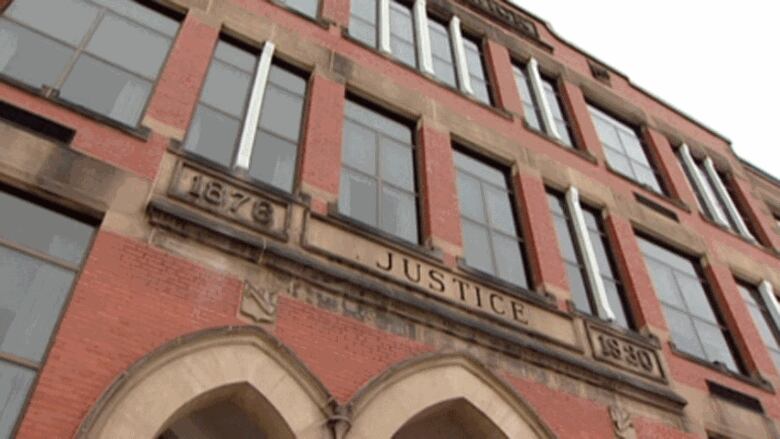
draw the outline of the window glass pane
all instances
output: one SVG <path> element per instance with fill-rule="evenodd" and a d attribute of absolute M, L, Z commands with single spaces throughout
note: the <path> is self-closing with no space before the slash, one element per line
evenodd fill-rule
<path fill-rule="evenodd" d="M 344 163 L 364 172 L 372 175 L 377 172 L 376 158 L 377 138 L 375 132 L 369 129 L 345 119 L 344 126 L 344 137 L 342 157 Z"/>
<path fill-rule="evenodd" d="M 429 31 L 433 61 L 434 73 L 437 78 L 450 86 L 455 87 L 456 83 L 455 69 L 450 39 L 449 32 L 446 26 L 433 20 L 429 19 Z"/>
<path fill-rule="evenodd" d="M 483 200 L 480 184 L 478 180 L 462 172 L 458 172 L 457 185 L 458 183 L 458 196 L 461 214 L 467 217 L 483 224 L 487 224 L 487 218 L 484 211 Z"/>
<path fill-rule="evenodd" d="M 97 16 L 98 8 L 83 0 L 17 0 L 12 2 L 4 14 L 41 32 L 74 46 L 79 45 Z"/>
<path fill-rule="evenodd" d="M 307 16 L 312 18 L 316 18 L 318 9 L 318 0 L 282 0 L 287 6 L 300 12 Z"/>
<path fill-rule="evenodd" d="M 769 323 L 761 309 L 752 305 L 748 305 L 748 309 L 762 339 L 767 347 L 775 349 L 780 349 L 780 345 L 771 328 Z"/>
<path fill-rule="evenodd" d="M 414 67 L 416 64 L 416 59 L 413 18 L 410 8 L 394 0 L 390 0 L 390 36 L 391 50 L 393 55 L 404 63 Z"/>
<path fill-rule="evenodd" d="M 520 96 L 523 103 L 524 117 L 529 126 L 537 130 L 541 130 L 540 118 L 538 105 L 531 91 L 531 86 L 523 68 L 515 65 L 513 65 L 513 70 L 517 87 L 519 91 Z"/>
<path fill-rule="evenodd" d="M 505 175 L 500 170 L 485 163 L 483 163 L 472 157 L 455 150 L 455 154 L 454 158 L 456 167 L 471 174 L 473 176 L 478 177 L 482 180 L 493 184 L 503 189 L 507 189 L 507 183 Z"/>
<path fill-rule="evenodd" d="M 478 43 L 466 38 L 463 38 L 466 57 L 466 61 L 471 81 L 472 88 L 475 96 L 480 102 L 490 104 L 490 96 L 489 87 L 487 82 L 485 70 L 482 59 L 481 50 Z"/>
<path fill-rule="evenodd" d="M 567 273 L 567 277 L 572 295 L 572 299 L 577 309 L 588 314 L 594 314 L 589 301 L 588 287 L 584 275 L 580 266 L 569 263 L 565 263 L 565 268 Z"/>
<path fill-rule="evenodd" d="M 380 137 L 380 153 L 381 175 L 383 180 L 401 188 L 414 192 L 415 184 L 414 179 L 413 150 L 407 145 L 401 144 L 387 137 Z"/>
<path fill-rule="evenodd" d="M 346 169 L 342 169 L 340 194 L 339 199 L 339 208 L 340 212 L 366 224 L 374 226 L 378 226 L 377 213 L 377 186 L 376 181 Z"/>
<path fill-rule="evenodd" d="M 303 98 L 293 94 L 270 83 L 268 83 L 264 94 L 259 124 L 263 129 L 274 133 L 284 138 L 297 144 L 299 137 L 303 112 Z"/>
<path fill-rule="evenodd" d="M 416 207 L 415 197 L 411 194 L 393 189 L 385 185 L 382 190 L 382 221 L 381 228 L 385 231 L 413 243 L 418 242 L 417 231 L 417 226 Z"/>
<path fill-rule="evenodd" d="M 611 168 L 612 168 L 619 173 L 630 178 L 634 179 L 634 174 L 629 161 L 624 155 L 620 154 L 609 148 L 604 148 L 605 153 L 607 161 Z"/>
<path fill-rule="evenodd" d="M 233 45 L 227 42 L 220 40 L 217 44 L 214 54 L 214 58 L 229 64 L 251 75 L 256 69 L 258 61 L 258 55 Z"/>
<path fill-rule="evenodd" d="M 727 368 L 735 372 L 740 372 L 737 366 L 728 344 L 720 327 L 703 322 L 699 320 L 694 320 L 695 327 L 703 344 L 707 359 L 714 362 L 717 361 L 726 365 Z"/>
<path fill-rule="evenodd" d="M 245 113 L 248 99 L 253 78 L 247 73 L 219 60 L 213 60 L 208 72 L 201 96 L 201 101 L 236 118 L 242 119 Z"/>
<path fill-rule="evenodd" d="M 272 64 L 269 71 L 269 75 L 268 79 L 269 83 L 274 85 L 291 93 L 298 96 L 302 97 L 306 94 L 307 79 L 293 72 L 288 70 L 284 67 L 276 64 Z"/>
<path fill-rule="evenodd" d="M 87 108 L 129 126 L 137 126 L 151 89 L 151 83 L 95 59 L 84 54 L 79 59 L 62 87 L 60 95 L 62 98 Z"/>
<path fill-rule="evenodd" d="M 362 0 L 360 1 L 354 1 L 350 2 L 351 8 L 351 13 L 349 27 L 349 32 L 351 36 L 368 45 L 372 46 L 376 46 L 376 24 L 377 0 Z"/>
<path fill-rule="evenodd" d="M 573 236 L 568 222 L 562 217 L 554 216 L 554 225 L 555 227 L 562 258 L 566 261 L 578 264 L 580 264 L 580 259 L 575 247 L 574 236 Z"/>
<path fill-rule="evenodd" d="M 669 267 L 652 260 L 646 258 L 647 267 L 655 290 L 662 302 L 672 305 L 680 309 L 685 309 L 686 306 L 682 299 L 680 290 L 676 283 L 672 272 Z"/>
<path fill-rule="evenodd" d="M 697 277 L 698 273 L 692 261 L 652 242 L 642 238 L 638 238 L 639 245 L 643 253 L 647 256 L 649 256 L 671 268 Z"/>
<path fill-rule="evenodd" d="M 35 373 L 31 370 L 2 361 L 0 361 L 0 405 L 3 409 L 0 412 L 0 437 L 10 438 L 14 427 L 20 414 L 35 376 Z"/>
<path fill-rule="evenodd" d="M 161 35 L 115 14 L 107 13 L 103 18 L 87 46 L 86 51 L 132 72 L 153 80 L 157 76 L 166 57 L 171 44 L 170 38 Z"/>
<path fill-rule="evenodd" d="M 393 138 L 403 143 L 411 145 L 413 137 L 412 129 L 406 124 L 397 121 L 361 104 L 348 100 L 345 107 L 345 114 L 350 119 Z"/>
<path fill-rule="evenodd" d="M 0 210 L 2 217 L 0 224 L 0 237 L 5 240 L 44 253 L 71 263 L 78 266 L 84 257 L 91 240 L 94 228 L 51 210 L 46 209 L 22 199 L 0 191 Z"/>
<path fill-rule="evenodd" d="M 777 370 L 780 370 L 780 352 L 776 351 L 770 351 L 770 354 L 773 361 Z"/>
<path fill-rule="evenodd" d="M 253 151 L 250 163 L 249 174 L 252 177 L 288 192 L 292 191 L 297 154 L 297 144 L 281 138 L 271 133 L 262 130 L 258 130 L 253 147 Z"/>
<path fill-rule="evenodd" d="M 199 105 L 189 131 L 184 147 L 187 150 L 228 168 L 232 165 L 234 150 L 240 131 L 240 124 L 238 120 L 224 115 L 201 104 Z"/>
<path fill-rule="evenodd" d="M 695 316 L 710 322 L 717 324 L 717 319 L 713 312 L 712 306 L 709 301 L 706 293 L 699 279 L 690 276 L 682 273 L 676 272 L 674 275 L 683 297 L 687 305 L 687 309 Z"/>
<path fill-rule="evenodd" d="M 640 163 L 646 166 L 649 166 L 649 162 L 641 142 L 637 136 L 636 133 L 623 130 L 618 130 L 618 134 L 625 151 L 631 159 Z"/>
<path fill-rule="evenodd" d="M 608 280 L 602 279 L 604 286 L 608 302 L 612 311 L 615 315 L 615 323 L 620 326 L 626 328 L 630 327 L 626 313 L 623 300 L 622 299 L 623 295 L 621 290 L 617 284 Z"/>
<path fill-rule="evenodd" d="M 134 21 L 171 37 L 175 36 L 178 29 L 179 23 L 175 20 L 150 8 L 142 5 L 135 1 L 117 0 L 91 0 L 94 2 L 105 6 L 117 13 Z"/>
<path fill-rule="evenodd" d="M 616 128 L 610 124 L 607 120 L 602 117 L 592 113 L 594 123 L 600 140 L 604 146 L 622 152 L 622 146 L 618 136 Z"/>
<path fill-rule="evenodd" d="M 632 162 L 632 166 L 636 180 L 637 181 L 646 185 L 656 192 L 661 192 L 661 188 L 657 177 L 652 169 L 638 164 L 636 162 Z"/>
<path fill-rule="evenodd" d="M 671 333 L 672 340 L 678 349 L 699 358 L 706 358 L 704 350 L 698 339 L 696 330 L 690 318 L 685 314 L 663 305 L 664 314 Z"/>
<path fill-rule="evenodd" d="M 490 274 L 496 274 L 492 260 L 492 252 L 490 244 L 490 238 L 487 228 L 467 220 L 463 220 L 463 226 L 464 248 L 464 258 L 466 263 L 470 266 Z"/>
<path fill-rule="evenodd" d="M 0 69 L 2 73 L 29 85 L 37 88 L 43 85 L 53 86 L 73 55 L 74 51 L 62 44 L 44 37 L 0 17 Z"/>
<path fill-rule="evenodd" d="M 524 262 L 519 243 L 514 238 L 497 233 L 492 233 L 493 248 L 495 252 L 497 268 L 497 275 L 501 278 L 513 284 L 525 287 L 528 285 L 525 270 Z"/>
<path fill-rule="evenodd" d="M 491 227 L 512 236 L 516 236 L 517 232 L 514 215 L 508 193 L 486 185 L 484 191 L 486 198 L 487 209 Z"/>
<path fill-rule="evenodd" d="M 0 245 L 0 322 L 0 350 L 39 363 L 42 358 L 74 277 L 74 272 L 50 264 Z"/>

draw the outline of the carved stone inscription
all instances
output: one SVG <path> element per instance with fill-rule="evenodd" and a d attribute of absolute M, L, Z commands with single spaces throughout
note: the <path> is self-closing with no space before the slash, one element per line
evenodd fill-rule
<path fill-rule="evenodd" d="M 633 341 L 626 337 L 618 336 L 593 325 L 588 325 L 588 331 L 593 352 L 596 359 L 645 376 L 659 380 L 665 380 L 656 351 Z"/>
<path fill-rule="evenodd" d="M 173 197 L 223 218 L 263 232 L 282 235 L 284 231 L 287 213 L 287 207 L 284 203 L 276 202 L 254 191 L 250 191 L 228 182 L 224 179 L 199 170 L 186 163 L 180 163 L 179 167 L 169 189 L 169 194 Z"/>
<path fill-rule="evenodd" d="M 501 4 L 495 0 L 462 0 L 467 4 L 472 6 L 480 10 L 490 16 L 513 28 L 523 35 L 538 39 L 538 34 L 535 26 L 532 21 L 513 10 L 511 6 Z"/>
<path fill-rule="evenodd" d="M 561 315 L 507 293 L 477 283 L 465 277 L 406 253 L 385 246 L 377 242 L 351 233 L 338 226 L 330 224 L 321 219 L 311 217 L 308 221 L 306 233 L 307 245 L 354 263 L 365 269 L 400 283 L 421 288 L 431 295 L 463 305 L 474 311 L 490 314 L 512 325 L 532 330 L 570 346 L 577 346 L 575 332 L 571 320 Z"/>

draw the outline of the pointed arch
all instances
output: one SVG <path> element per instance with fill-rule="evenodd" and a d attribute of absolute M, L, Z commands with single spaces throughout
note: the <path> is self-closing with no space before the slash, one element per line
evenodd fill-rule
<path fill-rule="evenodd" d="M 348 435 L 349 439 L 400 438 L 404 436 L 404 432 L 419 431 L 421 422 L 428 420 L 438 423 L 443 412 L 451 411 L 450 418 L 459 415 L 472 417 L 474 425 L 469 426 L 480 430 L 469 435 L 477 437 L 550 439 L 556 437 L 526 403 L 512 388 L 472 357 L 461 354 L 428 354 L 399 364 L 373 380 L 361 389 L 350 404 L 352 416 L 352 426 Z"/>
<path fill-rule="evenodd" d="M 327 423 L 331 395 L 309 370 L 280 342 L 260 328 L 246 326 L 221 328 L 202 331 L 173 341 L 140 360 L 125 372 L 104 394 L 81 425 L 77 437 L 93 439 L 156 438 L 172 425 L 195 411 L 212 408 L 224 403 L 239 404 L 244 399 L 267 402 L 266 418 L 272 431 L 288 432 L 297 438 L 326 438 L 330 436 Z M 248 416 L 258 416 L 246 410 Z"/>

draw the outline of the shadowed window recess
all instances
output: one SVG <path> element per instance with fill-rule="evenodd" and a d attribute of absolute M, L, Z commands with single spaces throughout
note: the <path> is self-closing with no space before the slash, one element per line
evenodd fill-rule
<path fill-rule="evenodd" d="M 179 21 L 169 14 L 132 1 L 122 0 L 14 0 L 0 18 L 0 71 L 4 75 L 32 87 L 52 89 L 58 98 L 131 127 L 138 126 L 152 90 L 166 59 L 179 28 Z"/>
<path fill-rule="evenodd" d="M 24 405 L 36 375 L 43 363 L 53 332 L 69 296 L 70 291 L 91 243 L 95 227 L 0 190 L 0 210 L 3 218 L 0 222 L 0 404 L 3 408 L 0 418 L 0 437 L 10 437 Z"/>
<path fill-rule="evenodd" d="M 487 105 L 492 105 L 491 91 L 480 39 L 463 35 L 459 17 L 453 16 L 447 24 L 429 15 L 425 0 L 408 1 L 402 0 L 362 0 L 351 2 L 349 33 L 353 38 L 392 56 L 407 65 L 431 76 L 451 87 L 457 88 L 462 92 Z"/>
<path fill-rule="evenodd" d="M 268 41 L 260 52 L 228 37 L 223 36 L 217 44 L 196 111 L 184 144 L 184 150 L 228 171 L 235 172 L 248 179 L 270 185 L 289 193 L 293 189 L 307 86 L 307 77 L 296 69 L 280 61 L 273 59 L 274 45 Z"/>
<path fill-rule="evenodd" d="M 688 257 L 677 253 L 642 237 L 638 237 L 639 244 L 656 293 L 660 299 L 668 327 L 671 333 L 671 338 L 678 350 L 709 362 L 721 364 L 731 371 L 737 373 L 742 373 L 742 366 L 736 352 L 731 335 L 718 312 L 697 264 Z"/>
<path fill-rule="evenodd" d="M 361 222 L 412 243 L 419 243 L 417 204 L 417 189 L 414 160 L 415 153 L 414 132 L 411 126 L 364 103 L 351 99 L 346 101 L 342 148 L 342 168 L 338 208 L 341 213 Z"/>
<path fill-rule="evenodd" d="M 506 173 L 498 167 L 456 150 L 455 159 L 459 202 L 463 232 L 464 256 L 465 262 L 468 266 L 516 285 L 527 288 L 529 284 L 523 240 L 518 232 L 513 202 L 514 196 L 511 190 Z"/>

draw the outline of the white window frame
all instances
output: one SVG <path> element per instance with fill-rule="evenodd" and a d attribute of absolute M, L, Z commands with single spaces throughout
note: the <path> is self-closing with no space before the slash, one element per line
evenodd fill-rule
<path fill-rule="evenodd" d="M 591 287 L 598 317 L 607 321 L 615 321 L 615 314 L 609 303 L 605 287 L 600 272 L 596 256 L 584 216 L 580 202 L 578 189 L 572 185 L 567 191 L 565 196 L 566 204 L 571 216 L 575 236 L 579 247 L 582 251 L 583 262 L 585 266 L 586 277 Z"/>
<path fill-rule="evenodd" d="M 527 74 L 530 79 L 531 90 L 541 111 L 542 123 L 544 129 L 546 133 L 561 142 L 562 138 L 558 131 L 549 102 L 545 93 L 542 79 L 537 60 L 532 57 L 527 64 Z"/>
<path fill-rule="evenodd" d="M 247 110 L 243 123 L 238 149 L 233 167 L 238 170 L 248 171 L 253 151 L 257 128 L 259 121 L 266 88 L 275 49 L 274 43 L 267 41 L 263 46 L 261 54 L 258 61 L 254 78 Z"/>
<path fill-rule="evenodd" d="M 416 45 L 416 51 L 418 59 L 418 70 L 431 75 L 435 75 L 428 24 L 427 5 L 427 0 L 416 0 L 412 7 Z M 466 56 L 461 24 L 459 17 L 453 15 L 448 25 L 453 52 L 453 58 L 459 90 L 464 94 L 474 97 Z M 392 49 L 390 41 L 390 0 L 377 0 L 377 47 L 380 52 L 392 55 Z M 557 131 L 553 123 L 552 131 Z"/>
<path fill-rule="evenodd" d="M 711 214 L 715 222 L 731 229 L 730 220 L 736 225 L 736 233 L 753 242 L 757 242 L 756 238 L 752 235 L 715 167 L 712 160 L 708 155 L 704 159 L 704 166 L 706 175 L 703 175 L 693 158 L 688 145 L 683 143 L 680 148 L 681 163 L 686 169 L 691 185 L 701 196 L 707 209 Z M 725 207 L 728 218 L 724 217 L 719 206 L 720 201 Z M 704 184 L 704 179 L 708 180 L 714 188 L 714 193 L 708 185 Z"/>
<path fill-rule="evenodd" d="M 776 328 L 780 329 L 780 305 L 774 293 L 772 284 L 765 280 L 763 280 L 758 287 L 761 297 L 770 315 L 770 317 Z"/>

